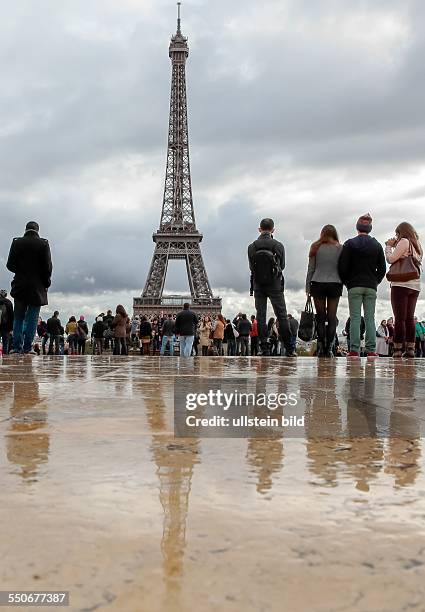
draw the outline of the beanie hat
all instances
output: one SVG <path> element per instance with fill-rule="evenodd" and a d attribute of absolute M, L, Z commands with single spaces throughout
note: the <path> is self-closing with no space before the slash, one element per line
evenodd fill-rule
<path fill-rule="evenodd" d="M 372 218 L 370 214 L 371 213 L 367 213 L 363 215 L 358 219 L 356 226 L 357 231 L 369 234 L 372 230 Z"/>

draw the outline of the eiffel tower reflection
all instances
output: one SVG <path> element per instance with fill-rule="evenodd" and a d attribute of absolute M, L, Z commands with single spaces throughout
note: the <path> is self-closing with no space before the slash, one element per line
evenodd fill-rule
<path fill-rule="evenodd" d="M 159 496 L 164 515 L 161 548 L 163 559 L 163 572 L 166 591 L 167 603 L 164 609 L 173 609 L 180 597 L 181 581 L 184 571 L 184 557 L 186 545 L 186 530 L 192 479 L 195 465 L 200 462 L 200 439 L 175 439 L 171 427 L 167 422 L 167 408 L 160 391 L 156 388 L 152 397 L 145 397 L 148 423 L 152 434 L 151 451 L 157 468 L 156 472 L 159 480 Z"/>

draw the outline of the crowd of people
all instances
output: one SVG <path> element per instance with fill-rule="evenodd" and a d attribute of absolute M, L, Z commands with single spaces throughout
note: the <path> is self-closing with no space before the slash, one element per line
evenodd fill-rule
<path fill-rule="evenodd" d="M 116 355 L 128 355 L 131 350 L 143 355 L 218 356 L 296 356 L 299 328 L 304 323 L 287 313 L 284 290 L 285 250 L 283 244 L 274 238 L 275 228 L 271 218 L 261 220 L 259 229 L 260 235 L 248 248 L 248 257 L 251 274 L 251 293 L 254 297 L 256 314 L 240 313 L 232 319 L 226 319 L 222 314 L 198 316 L 187 303 L 178 314 L 162 314 L 130 317 L 122 305 L 98 315 L 90 330 L 83 314 L 78 319 L 72 315 L 64 326 L 56 310 L 46 322 L 39 317 L 42 306 L 48 305 L 47 294 L 51 283 L 52 265 L 49 242 L 39 236 L 39 225 L 34 222 L 28 223 L 23 237 L 13 239 L 6 267 L 14 274 L 11 292 L 14 303 L 8 298 L 7 290 L 0 290 L 0 347 L 3 353 L 85 355 L 88 344 L 93 355 L 109 351 Z M 397 226 L 394 237 L 387 240 L 384 247 L 371 235 L 373 218 L 368 214 L 360 216 L 356 224 L 357 235 L 342 244 L 334 225 L 326 225 L 309 250 L 306 281 L 306 294 L 315 304 L 316 357 L 359 356 L 425 357 L 425 322 L 415 317 L 415 310 L 421 287 L 421 269 L 423 250 L 417 233 L 411 224 L 404 222 Z M 390 284 L 393 316 L 375 325 L 375 311 L 378 287 L 386 276 Z M 338 308 L 344 284 L 348 291 L 349 316 L 343 333 L 347 338 L 347 352 L 338 342 Z M 271 301 L 275 316 L 267 321 L 267 300 Z"/>
<path fill-rule="evenodd" d="M 182 354 L 206 356 L 216 355 L 237 356 L 259 355 L 258 329 L 256 317 L 252 315 L 249 320 L 246 314 L 240 313 L 232 320 L 224 318 L 221 314 L 198 316 L 186 307 L 180 315 L 174 314 L 130 317 L 122 305 L 118 305 L 114 316 L 111 310 L 98 314 L 90 330 L 84 314 L 78 318 L 71 316 L 65 325 L 61 323 L 59 311 L 55 311 L 46 321 L 39 317 L 33 349 L 36 354 L 63 355 L 84 355 L 88 353 L 100 355 L 107 352 L 117 355 L 127 355 L 132 352 L 139 352 L 143 355 L 169 355 Z M 13 303 L 8 299 L 6 290 L 0 290 L 0 303 L 8 304 L 8 323 L 2 331 L 3 351 L 6 354 L 13 349 Z M 271 355 L 283 356 L 282 348 L 275 319 L 271 317 L 267 324 Z M 298 321 L 288 314 L 291 321 L 292 341 L 294 348 L 297 342 Z M 193 341 L 187 349 L 184 344 L 186 336 L 192 336 L 192 324 L 194 330 Z"/>

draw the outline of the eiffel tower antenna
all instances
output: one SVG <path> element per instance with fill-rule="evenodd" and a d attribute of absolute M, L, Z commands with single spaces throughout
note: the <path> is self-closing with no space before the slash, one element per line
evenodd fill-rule
<path fill-rule="evenodd" d="M 213 296 L 201 252 L 200 245 L 203 237 L 196 226 L 192 192 L 189 151 L 186 82 L 185 68 L 189 52 L 187 41 L 181 31 L 180 1 L 178 2 L 177 31 L 171 39 L 169 51 L 172 67 L 172 75 L 169 120 L 167 158 L 162 210 L 159 228 L 153 235 L 155 248 L 149 272 L 141 298 L 134 298 L 134 314 L 158 314 L 165 309 L 170 313 L 180 310 L 184 302 L 190 302 L 193 309 L 200 313 L 221 313 L 221 299 Z M 191 296 L 163 296 L 169 260 L 181 259 L 185 260 Z"/>
<path fill-rule="evenodd" d="M 177 24 L 177 34 L 181 34 L 181 17 L 180 12 L 181 6 L 181 2 L 177 2 L 178 13 Z"/>

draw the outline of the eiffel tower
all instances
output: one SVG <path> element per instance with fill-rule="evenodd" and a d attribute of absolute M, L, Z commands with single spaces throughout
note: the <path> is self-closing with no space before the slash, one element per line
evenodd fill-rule
<path fill-rule="evenodd" d="M 158 314 L 165 310 L 170 313 L 181 311 L 184 302 L 190 302 L 193 310 L 200 313 L 221 313 L 221 299 L 213 296 L 202 256 L 200 246 L 203 236 L 196 228 L 192 193 L 189 152 L 185 65 L 189 52 L 186 38 L 181 34 L 180 1 L 178 7 L 177 32 L 171 39 L 169 54 L 172 65 L 172 75 L 166 172 L 162 211 L 159 229 L 153 235 L 155 248 L 149 272 L 141 298 L 134 298 L 134 314 Z M 169 260 L 185 259 L 191 296 L 163 296 Z"/>

